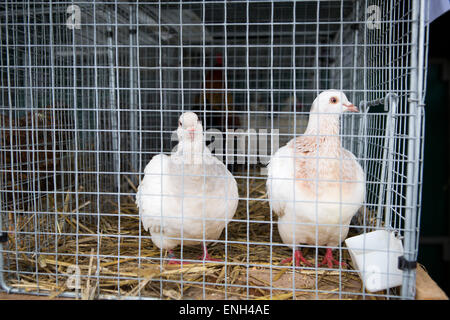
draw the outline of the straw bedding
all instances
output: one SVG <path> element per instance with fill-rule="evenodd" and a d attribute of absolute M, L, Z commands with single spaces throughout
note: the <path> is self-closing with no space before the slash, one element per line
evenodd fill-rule
<path fill-rule="evenodd" d="M 141 229 L 137 210 L 132 196 L 120 196 L 120 201 L 106 200 L 103 206 L 108 215 L 92 215 L 86 218 L 76 216 L 75 212 L 88 212 L 96 207 L 94 200 L 82 197 L 76 201 L 70 193 L 55 199 L 49 194 L 44 202 L 49 204 L 48 212 L 58 212 L 49 218 L 44 215 L 10 215 L 10 227 L 7 257 L 8 269 L 28 272 L 17 274 L 11 271 L 7 280 L 10 286 L 28 292 L 41 292 L 53 298 L 64 292 L 73 292 L 81 299 L 140 297 L 164 299 L 371 299 L 378 298 L 370 295 L 363 297 L 362 283 L 357 273 L 352 270 L 351 260 L 346 250 L 342 250 L 342 259 L 347 265 L 341 269 L 328 270 L 321 268 L 296 267 L 294 272 L 292 265 L 281 265 L 281 261 L 292 254 L 292 250 L 285 246 L 277 245 L 282 243 L 277 230 L 275 216 L 271 225 L 270 209 L 265 195 L 265 179 L 238 179 L 240 196 L 251 200 L 241 200 L 234 219 L 239 221 L 230 222 L 226 231 L 227 244 L 219 242 L 207 245 L 211 257 L 223 259 L 226 263 L 193 263 L 180 265 L 168 265 L 166 253 L 153 245 L 148 233 Z M 304 256 L 314 266 L 322 260 L 324 252 L 320 249 L 317 257 L 314 248 L 303 249 Z M 198 246 L 183 247 L 183 259 L 196 259 L 201 253 L 200 242 Z M 74 286 L 73 275 L 75 271 L 80 271 L 79 286 Z M 131 190 L 136 188 L 129 179 L 124 177 Z M 181 251 L 178 247 L 174 252 L 177 258 L 181 256 Z M 226 240 L 224 232 L 219 240 Z M 37 227 L 41 232 L 33 233 Z M 35 248 L 37 242 L 41 248 Z M 22 233 L 26 229 L 30 233 Z"/>

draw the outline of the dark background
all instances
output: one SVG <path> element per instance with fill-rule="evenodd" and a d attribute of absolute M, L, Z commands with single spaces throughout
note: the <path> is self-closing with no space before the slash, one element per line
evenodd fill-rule
<path fill-rule="evenodd" d="M 435 20 L 430 24 L 426 98 L 425 99 L 425 135 L 421 224 L 418 262 L 424 265 L 430 275 L 450 297 L 450 244 L 449 193 L 449 166 L 450 132 L 449 127 L 450 117 L 449 113 L 450 101 L 449 97 L 450 75 L 450 11 Z"/>

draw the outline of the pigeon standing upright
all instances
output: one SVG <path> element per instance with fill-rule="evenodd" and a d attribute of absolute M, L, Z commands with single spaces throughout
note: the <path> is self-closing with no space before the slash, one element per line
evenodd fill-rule
<path fill-rule="evenodd" d="M 150 232 L 153 243 L 160 248 L 169 250 L 171 264 L 177 263 L 173 257 L 172 249 L 178 245 L 192 245 L 203 242 L 203 251 L 202 260 L 215 261 L 208 254 L 205 241 L 212 240 L 217 240 L 228 222 L 234 216 L 238 203 L 238 192 L 236 180 L 223 163 L 213 156 L 210 151 L 205 145 L 203 137 L 203 127 L 196 114 L 191 112 L 187 112 L 180 115 L 177 132 L 179 141 L 176 151 L 170 156 L 159 154 L 153 157 L 144 170 L 145 176 L 139 185 L 136 197 L 136 201 L 144 229 Z"/>
<path fill-rule="evenodd" d="M 343 92 L 336 90 L 328 90 L 319 94 L 312 104 L 307 129 L 302 136 L 294 138 L 273 155 L 268 166 L 267 192 L 273 211 L 279 216 L 278 229 L 282 240 L 292 248 L 296 248 L 298 244 L 304 244 L 327 247 L 326 254 L 321 264 L 326 264 L 331 268 L 333 264 L 339 265 L 338 261 L 332 256 L 332 247 L 338 247 L 348 234 L 350 220 L 363 203 L 365 196 L 365 173 L 353 154 L 341 146 L 340 127 L 340 115 L 345 111 L 358 112 L 357 107 L 350 103 Z M 303 257 L 301 251 L 295 249 L 295 262 L 298 266 L 302 263 L 309 265 L 308 261 Z M 292 258 L 282 261 L 289 262 Z"/>

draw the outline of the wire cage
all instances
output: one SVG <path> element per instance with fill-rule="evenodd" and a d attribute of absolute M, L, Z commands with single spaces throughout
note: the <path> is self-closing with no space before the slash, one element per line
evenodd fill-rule
<path fill-rule="evenodd" d="M 415 262 L 418 251 L 424 123 L 424 98 L 427 32 L 426 23 L 426 2 L 420 0 L 228 1 L 6 1 L 0 4 L 0 88 L 0 232 L 0 275 L 1 291 L 82 298 L 207 299 L 415 299 Z M 402 285 L 369 293 L 343 241 L 334 250 L 339 261 L 346 264 L 330 267 L 320 265 L 325 246 L 305 245 L 305 258 L 311 265 L 296 266 L 281 260 L 293 255 L 293 249 L 282 242 L 277 227 L 277 217 L 266 194 L 267 164 L 276 150 L 305 132 L 312 103 L 318 94 L 326 89 L 341 89 L 361 112 L 341 116 L 339 139 L 345 148 L 353 153 L 366 174 L 366 198 L 352 220 L 348 237 L 380 230 L 390 231 L 403 243 Z M 172 254 L 185 262 L 180 265 L 170 265 L 167 251 L 156 247 L 141 223 L 135 197 L 147 163 L 157 154 L 174 152 L 178 119 L 184 111 L 195 111 L 203 124 L 205 141 L 214 156 L 224 163 L 238 184 L 239 205 L 218 239 L 203 239 L 211 255 L 221 260 L 212 262 L 196 258 L 202 246 L 177 246 Z"/>

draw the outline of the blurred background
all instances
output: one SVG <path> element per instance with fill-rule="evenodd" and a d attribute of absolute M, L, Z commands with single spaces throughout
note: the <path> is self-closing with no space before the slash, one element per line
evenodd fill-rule
<path fill-rule="evenodd" d="M 422 203 L 421 228 L 418 262 L 424 265 L 431 276 L 446 293 L 450 295 L 450 259 L 449 178 L 449 159 L 450 133 L 449 127 L 450 117 L 449 111 L 450 93 L 449 89 L 450 83 L 450 47 L 447 33 L 450 29 L 450 10 L 431 22 L 429 30 L 429 48 L 425 116 L 425 136 Z"/>

